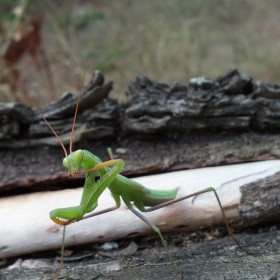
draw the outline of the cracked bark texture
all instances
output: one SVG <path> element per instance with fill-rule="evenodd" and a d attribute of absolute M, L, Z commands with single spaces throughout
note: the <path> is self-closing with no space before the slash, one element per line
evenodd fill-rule
<path fill-rule="evenodd" d="M 254 80 L 248 75 L 232 69 L 214 80 L 202 77 L 191 79 L 189 85 L 156 83 L 144 76 L 138 76 L 135 82 L 128 86 L 128 101 L 124 104 L 120 104 L 115 100 L 107 97 L 112 87 L 112 82 L 105 83 L 102 73 L 95 71 L 91 82 L 82 91 L 76 126 L 74 149 L 82 148 L 90 150 L 104 160 L 108 160 L 107 148 L 112 147 L 115 156 L 124 159 L 126 164 L 122 174 L 130 176 L 176 170 L 279 158 L 279 146 L 278 127 L 280 127 L 280 86 Z M 0 105 L 1 126 L 0 131 L 0 193 L 15 190 L 22 192 L 33 190 L 46 189 L 46 185 L 59 186 L 75 185 L 77 178 L 61 176 L 60 171 L 64 171 L 61 162 L 64 155 L 59 143 L 35 109 L 21 104 L 9 103 Z M 70 141 L 70 134 L 77 96 L 68 93 L 63 96 L 61 100 L 40 109 L 67 147 Z"/>

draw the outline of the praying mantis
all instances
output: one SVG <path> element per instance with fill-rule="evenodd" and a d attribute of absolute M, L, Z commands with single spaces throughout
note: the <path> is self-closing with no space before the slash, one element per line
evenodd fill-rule
<path fill-rule="evenodd" d="M 240 249 L 251 255 L 251 253 L 241 246 L 232 233 L 230 228 L 217 192 L 213 187 L 209 187 L 197 192 L 176 199 L 180 187 L 168 190 L 155 190 L 147 188 L 138 183 L 119 174 L 124 166 L 124 161 L 121 159 L 114 159 L 110 148 L 108 151 L 112 159 L 103 163 L 100 158 L 86 150 L 78 150 L 73 152 L 73 144 L 75 125 L 81 93 L 81 91 L 78 96 L 72 127 L 69 151 L 69 155 L 61 140 L 44 116 L 38 111 L 58 140 L 64 152 L 65 156 L 63 160 L 63 164 L 71 175 L 80 174 L 85 174 L 85 180 L 83 192 L 80 203 L 80 205 L 66 208 L 61 208 L 50 211 L 50 217 L 56 224 L 64 226 L 62 242 L 60 267 L 57 273 L 52 279 L 53 280 L 59 277 L 62 267 L 64 250 L 65 230 L 67 225 L 76 222 L 118 209 L 121 204 L 121 198 L 129 210 L 146 223 L 158 234 L 162 242 L 172 267 L 174 273 L 177 279 L 181 279 L 173 260 L 169 252 L 166 242 L 161 233 L 160 229 L 139 212 L 150 212 L 176 203 L 191 197 L 194 197 L 200 194 L 208 192 L 213 192 L 220 208 L 228 233 Z M 93 212 L 98 205 L 98 199 L 103 192 L 108 187 L 115 201 L 115 206 L 97 212 Z M 96 181 L 96 175 L 100 177 Z"/>

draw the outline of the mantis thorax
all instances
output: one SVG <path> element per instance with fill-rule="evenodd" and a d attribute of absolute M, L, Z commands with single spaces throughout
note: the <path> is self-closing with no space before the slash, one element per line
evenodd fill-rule
<path fill-rule="evenodd" d="M 69 168 L 70 173 L 74 174 L 78 172 L 80 167 L 81 167 L 84 155 L 84 152 L 80 149 L 76 151 L 71 153 L 63 159 L 63 164 L 68 170 Z"/>

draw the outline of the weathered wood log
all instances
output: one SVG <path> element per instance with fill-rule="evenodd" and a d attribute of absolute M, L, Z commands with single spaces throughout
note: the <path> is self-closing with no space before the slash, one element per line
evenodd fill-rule
<path fill-rule="evenodd" d="M 97 106 L 96 103 L 107 96 L 113 84 L 109 83 L 103 85 L 104 79 L 100 72 L 95 73 L 93 81 L 83 92 L 77 123 L 75 142 L 75 148 L 88 149 L 104 160 L 109 159 L 106 151 L 107 147 L 112 147 L 116 156 L 124 159 L 126 163 L 123 174 L 132 175 L 219 165 L 279 158 L 280 139 L 275 131 L 279 127 L 278 98 L 278 86 L 253 81 L 250 77 L 235 70 L 231 70 L 215 80 L 203 78 L 191 79 L 189 87 L 177 84 L 168 85 L 154 82 L 143 76 L 139 76 L 134 83 L 129 86 L 129 101 L 120 107 L 116 100 L 104 99 Z M 59 172 L 64 170 L 61 164 L 63 153 L 56 138 L 34 110 L 18 104 L 9 104 L 2 107 L 2 134 L 0 144 L 0 192 L 5 192 L 13 189 L 17 192 L 45 189 L 47 185 L 56 186 L 77 184 L 76 178 L 60 176 Z M 69 145 L 73 111 L 78 98 L 68 95 L 61 100 L 41 109 L 57 132 L 65 145 Z"/>
<path fill-rule="evenodd" d="M 244 130 L 253 129 L 258 131 L 263 129 L 276 128 L 279 124 L 279 114 L 277 108 L 280 101 L 279 86 L 266 83 L 254 82 L 250 76 L 233 69 L 222 75 L 215 80 L 208 79 L 204 77 L 191 79 L 188 87 L 176 83 L 171 85 L 167 85 L 162 83 L 156 83 L 143 76 L 138 76 L 135 83 L 130 85 L 128 95 L 130 98 L 125 111 L 124 130 L 131 133 L 149 134 L 153 133 L 198 130 Z"/>
<path fill-rule="evenodd" d="M 167 189 L 180 187 L 178 198 L 197 192 L 211 186 L 215 187 L 220 197 L 226 214 L 232 226 L 238 228 L 269 223 L 279 219 L 278 202 L 280 194 L 279 181 L 280 160 L 242 164 L 190 170 L 136 178 L 136 181 L 148 187 L 156 189 Z M 1 228 L 0 251 L 0 258 L 7 257 L 56 248 L 60 248 L 61 244 L 62 227 L 56 225 L 49 219 L 48 212 L 52 209 L 70 206 L 79 205 L 82 188 L 52 192 L 42 192 L 14 197 L 13 199 L 7 198 L 0 199 L 0 220 Z M 127 209 L 123 207 L 115 211 L 88 219 L 68 226 L 66 242 L 67 246 L 94 242 L 100 242 L 141 235 L 153 232 L 151 228 Z M 221 212 L 213 193 L 205 193 L 195 197 L 144 215 L 164 231 L 188 230 L 193 231 L 223 224 Z M 114 206 L 114 201 L 107 190 L 99 199 L 100 210 Z M 254 185 L 254 188 L 263 194 L 255 198 L 253 203 L 247 198 L 252 196 L 252 189 L 248 184 Z"/>

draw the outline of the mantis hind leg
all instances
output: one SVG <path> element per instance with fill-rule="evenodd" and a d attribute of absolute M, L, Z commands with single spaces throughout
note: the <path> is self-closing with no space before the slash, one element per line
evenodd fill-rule
<path fill-rule="evenodd" d="M 163 203 L 153 207 L 148 208 L 144 208 L 146 209 L 142 212 L 151 212 L 167 206 L 170 205 L 171 205 L 184 200 L 188 198 L 194 197 L 201 194 L 208 192 L 213 192 L 219 205 L 220 209 L 222 214 L 223 220 L 225 224 L 229 235 L 240 249 L 248 254 L 255 255 L 256 253 L 251 252 L 244 248 L 243 247 L 237 240 L 233 234 L 228 223 L 225 213 L 218 195 L 216 191 L 213 187 L 209 187 L 200 191 L 190 194 L 186 196 Z"/>
<path fill-rule="evenodd" d="M 172 259 L 167 246 L 165 239 L 163 237 L 159 228 L 153 224 L 140 213 L 133 208 L 134 207 L 129 207 L 130 210 L 138 217 L 146 223 L 153 228 L 153 229 L 159 236 L 163 244 L 167 254 L 170 262 L 172 266 L 172 268 L 175 274 L 177 279 L 179 280 L 181 279 L 179 275 L 175 265 L 173 259 Z"/>

